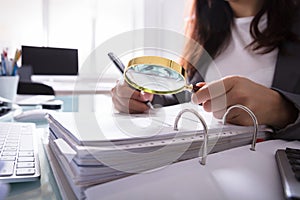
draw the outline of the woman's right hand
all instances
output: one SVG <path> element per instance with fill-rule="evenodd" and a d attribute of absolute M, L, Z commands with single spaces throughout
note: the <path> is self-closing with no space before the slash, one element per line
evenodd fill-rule
<path fill-rule="evenodd" d="M 114 106 L 119 112 L 135 114 L 147 112 L 150 109 L 145 102 L 150 101 L 150 103 L 153 99 L 153 94 L 145 93 L 131 88 L 126 82 L 122 81 L 118 81 L 116 85 L 111 91 L 112 99 Z"/>

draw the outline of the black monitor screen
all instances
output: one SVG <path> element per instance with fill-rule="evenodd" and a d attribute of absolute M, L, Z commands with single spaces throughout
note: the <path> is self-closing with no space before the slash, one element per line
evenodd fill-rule
<path fill-rule="evenodd" d="M 78 75 L 78 50 L 76 49 L 57 48 L 47 47 L 22 46 L 22 66 L 28 65 L 32 67 L 32 74 L 37 75 Z"/>

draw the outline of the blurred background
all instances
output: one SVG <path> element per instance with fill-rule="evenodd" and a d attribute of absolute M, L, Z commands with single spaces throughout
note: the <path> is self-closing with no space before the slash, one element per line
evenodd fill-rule
<path fill-rule="evenodd" d="M 186 1 L 182 0 L 83 0 L 28 0 L 24 1 L 16 0 L 0 0 L 0 49 L 7 48 L 12 49 L 11 53 L 14 53 L 15 49 L 23 45 L 70 48 L 78 49 L 78 55 L 79 69 L 86 58 L 96 47 L 106 40 L 123 32 L 129 31 L 146 27 L 151 27 L 167 29 L 182 33 L 184 28 L 184 8 Z"/>

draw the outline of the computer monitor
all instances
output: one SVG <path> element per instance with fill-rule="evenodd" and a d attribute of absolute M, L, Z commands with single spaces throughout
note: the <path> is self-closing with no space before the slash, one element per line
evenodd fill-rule
<path fill-rule="evenodd" d="M 22 66 L 32 66 L 32 75 L 78 75 L 78 50 L 76 49 L 59 48 L 47 47 L 23 46 L 22 47 Z"/>

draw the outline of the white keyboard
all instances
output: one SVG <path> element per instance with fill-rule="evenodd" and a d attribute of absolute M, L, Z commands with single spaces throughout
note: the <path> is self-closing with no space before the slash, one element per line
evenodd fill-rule
<path fill-rule="evenodd" d="M 8 183 L 15 182 L 20 182 L 33 181 L 39 179 L 40 175 L 40 170 L 38 156 L 38 147 L 33 137 L 35 129 L 35 124 L 31 123 L 0 123 L 0 160 L 1 164 L 0 175 L 0 181 Z"/>

